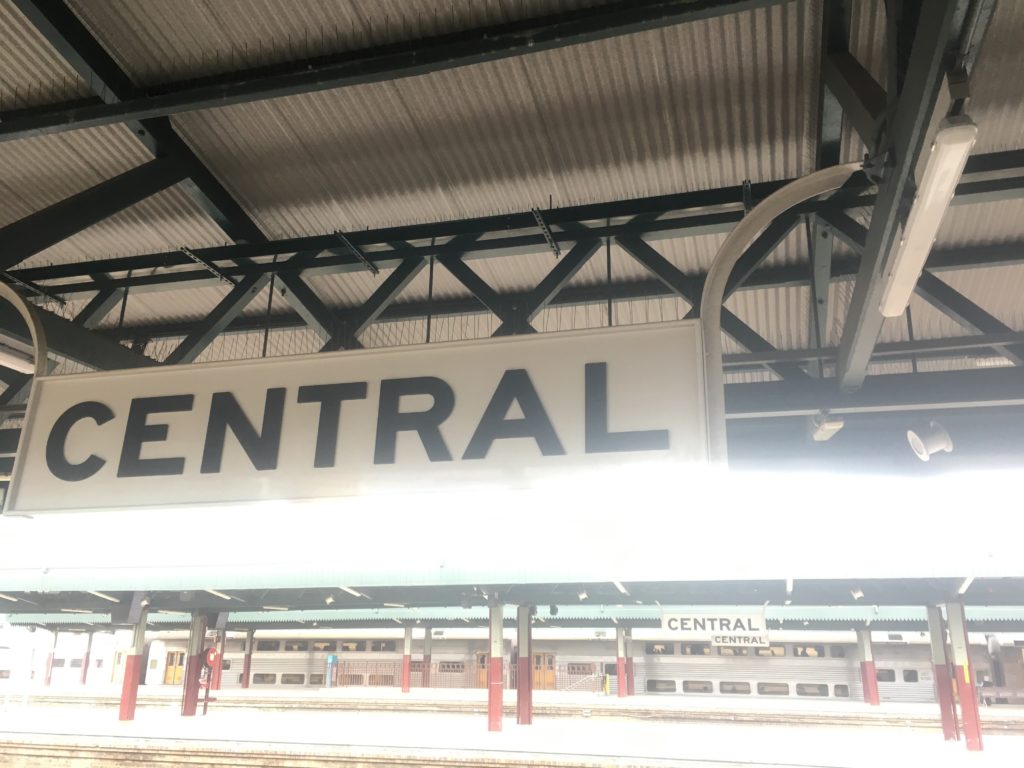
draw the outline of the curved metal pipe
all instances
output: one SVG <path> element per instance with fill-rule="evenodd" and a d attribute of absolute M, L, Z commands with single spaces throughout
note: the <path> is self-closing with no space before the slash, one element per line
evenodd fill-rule
<path fill-rule="evenodd" d="M 48 372 L 48 350 L 45 333 L 34 306 L 28 303 L 25 298 L 12 289 L 9 285 L 0 282 L 0 299 L 6 300 L 15 307 L 26 323 L 35 351 L 35 369 L 34 376 L 45 376 Z"/>
<path fill-rule="evenodd" d="M 822 169 L 792 182 L 763 200 L 732 230 L 720 248 L 707 276 L 703 290 L 700 309 L 702 336 L 705 361 L 707 421 L 710 459 L 713 464 L 728 464 L 726 433 L 723 358 L 721 335 L 721 316 L 726 285 L 733 268 L 752 243 L 774 219 L 792 207 L 820 195 L 841 188 L 853 174 L 862 168 L 862 163 L 851 163 Z"/>

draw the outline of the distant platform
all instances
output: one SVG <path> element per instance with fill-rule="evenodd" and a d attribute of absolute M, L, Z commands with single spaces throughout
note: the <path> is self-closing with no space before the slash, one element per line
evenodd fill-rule
<path fill-rule="evenodd" d="M 932 705 L 899 704 L 871 707 L 860 703 L 765 701 L 739 709 L 735 700 L 638 697 L 626 699 L 559 692 L 536 692 L 535 724 L 523 726 L 507 715 L 501 733 L 488 733 L 483 690 L 419 691 L 404 695 L 392 690 L 343 689 L 269 697 L 254 691 L 219 692 L 207 716 L 180 718 L 174 689 L 144 691 L 135 722 L 119 723 L 114 709 L 96 703 L 113 703 L 113 697 L 77 696 L 63 692 L 9 698 L 0 720 L 0 753 L 13 765 L 25 768 L 127 763 L 134 766 L 165 765 L 412 766 L 631 766 L 853 768 L 884 765 L 1013 765 L 1024 752 L 1024 709 L 1006 708 L 985 710 L 985 753 L 967 754 L 964 744 L 943 742 Z"/>

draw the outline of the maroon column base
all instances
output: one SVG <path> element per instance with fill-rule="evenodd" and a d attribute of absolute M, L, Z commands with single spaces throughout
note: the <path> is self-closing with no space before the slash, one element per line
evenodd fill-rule
<path fill-rule="evenodd" d="M 956 675 L 963 729 L 966 744 L 968 751 L 981 751 L 983 748 L 977 692 L 971 667 L 958 665 L 956 669 Z"/>
<path fill-rule="evenodd" d="M 502 731 L 503 703 L 503 658 L 493 658 L 489 658 L 488 676 L 488 731 Z"/>
<path fill-rule="evenodd" d="M 939 703 L 944 739 L 948 741 L 959 740 L 959 726 L 953 692 L 952 679 L 947 664 L 934 664 L 934 676 L 937 698 Z"/>
<path fill-rule="evenodd" d="M 531 665 L 529 658 L 520 657 L 517 661 L 517 724 L 532 724 L 532 688 Z"/>
<path fill-rule="evenodd" d="M 632 657 L 626 657 L 626 668 L 627 694 L 630 696 L 635 696 L 635 690 L 634 661 Z"/>
<path fill-rule="evenodd" d="M 136 707 L 138 687 L 141 679 L 142 655 L 128 655 L 125 662 L 124 676 L 119 711 L 119 721 L 129 721 L 134 719 Z"/>
<path fill-rule="evenodd" d="M 879 705 L 880 702 L 876 670 L 876 666 L 874 661 L 860 661 L 864 700 L 865 702 L 871 705 Z"/>
<path fill-rule="evenodd" d="M 187 657 L 184 684 L 184 689 L 181 712 L 181 716 L 195 716 L 197 711 L 200 687 L 200 677 L 202 666 L 202 655 L 197 655 Z"/>
<path fill-rule="evenodd" d="M 411 688 L 411 655 L 403 655 L 401 670 L 401 689 L 403 693 L 409 693 Z"/>
<path fill-rule="evenodd" d="M 243 666 L 241 676 L 241 688 L 246 689 L 250 687 L 250 676 L 252 656 L 251 650 L 244 655 L 243 662 Z"/>

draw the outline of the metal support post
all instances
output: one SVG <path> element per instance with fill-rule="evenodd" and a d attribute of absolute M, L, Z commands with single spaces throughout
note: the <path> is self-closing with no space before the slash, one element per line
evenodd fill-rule
<path fill-rule="evenodd" d="M 878 687 L 876 667 L 873 657 L 873 652 L 871 642 L 871 631 L 867 628 L 857 630 L 857 640 L 860 659 L 860 664 L 864 699 L 865 703 L 872 705 L 879 705 L 880 701 Z"/>
<path fill-rule="evenodd" d="M 133 629 L 132 645 L 128 653 L 125 663 L 119 714 L 119 721 L 129 721 L 134 719 L 136 707 L 138 690 L 143 674 L 143 656 L 145 652 L 145 634 L 147 622 L 147 611 L 143 608 Z"/>
<path fill-rule="evenodd" d="M 532 709 L 533 697 L 531 668 L 532 648 L 531 605 L 519 605 L 517 611 L 517 646 L 518 652 L 516 674 L 517 700 L 517 724 L 532 724 Z"/>
<path fill-rule="evenodd" d="M 490 605 L 489 612 L 489 654 L 488 677 L 488 731 L 502 731 L 503 701 L 503 608 L 502 604 L 495 602 Z"/>
<path fill-rule="evenodd" d="M 625 659 L 627 696 L 635 696 L 634 660 L 632 646 L 632 636 L 631 629 L 625 630 L 625 647 L 626 655 Z"/>
<path fill-rule="evenodd" d="M 413 634 L 413 630 L 412 626 L 406 626 L 404 630 L 403 653 L 401 671 L 401 691 L 409 694 L 411 686 L 411 661 Z"/>
<path fill-rule="evenodd" d="M 216 662 L 210 671 L 209 687 L 213 690 L 220 690 L 222 681 L 223 663 L 223 657 L 226 644 L 226 630 L 218 630 L 216 642 L 218 650 Z"/>
<path fill-rule="evenodd" d="M 959 726 L 954 698 L 952 680 L 946 645 L 946 629 L 941 610 L 938 606 L 928 606 L 927 613 L 936 697 L 939 704 L 944 738 L 948 741 L 959 739 Z"/>
<path fill-rule="evenodd" d="M 48 653 L 45 670 L 44 683 L 44 687 L 50 687 L 52 680 L 52 675 L 55 652 L 58 640 L 59 633 L 54 630 L 52 645 Z"/>
<path fill-rule="evenodd" d="M 421 687 L 425 688 L 430 688 L 431 656 L 432 634 L 432 629 L 428 626 L 424 631 L 422 658 Z"/>
<path fill-rule="evenodd" d="M 628 685 L 626 678 L 626 665 L 625 660 L 626 652 L 625 629 L 620 626 L 616 626 L 616 677 L 617 697 L 627 697 Z"/>
<path fill-rule="evenodd" d="M 960 707 L 961 722 L 967 749 L 971 751 L 981 751 L 983 747 L 976 683 L 969 655 L 969 643 L 966 620 L 963 605 L 959 603 L 950 603 L 945 606 L 953 655 L 953 665 Z"/>
<path fill-rule="evenodd" d="M 182 716 L 195 716 L 197 711 L 200 685 L 200 679 L 203 663 L 203 656 L 207 619 L 205 615 L 195 614 L 192 618 L 188 643 L 183 695 L 181 712 Z"/>
<path fill-rule="evenodd" d="M 83 657 L 80 675 L 80 684 L 85 685 L 87 681 L 89 664 L 90 664 L 91 651 L 93 640 L 93 632 L 87 632 L 87 642 L 85 652 Z"/>
<path fill-rule="evenodd" d="M 243 665 L 240 682 L 243 689 L 249 688 L 253 647 L 255 642 L 253 629 L 248 629 L 245 642 L 245 650 L 243 660 Z"/>

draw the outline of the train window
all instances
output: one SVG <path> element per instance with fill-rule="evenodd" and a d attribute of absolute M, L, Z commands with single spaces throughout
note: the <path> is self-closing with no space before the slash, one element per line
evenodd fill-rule
<path fill-rule="evenodd" d="M 654 679 L 648 679 L 646 683 L 646 688 L 647 692 L 676 692 L 676 684 L 674 680 Z"/>
<path fill-rule="evenodd" d="M 902 672 L 903 682 L 908 683 L 915 683 L 919 682 L 919 675 L 917 670 L 909 669 L 904 669 Z"/>
<path fill-rule="evenodd" d="M 323 673 L 315 673 L 309 675 L 309 685 L 323 685 L 325 677 Z"/>
<path fill-rule="evenodd" d="M 812 658 L 823 658 L 825 655 L 825 647 L 822 645 L 793 645 L 793 655 L 797 657 Z"/>
<path fill-rule="evenodd" d="M 755 655 L 762 657 L 781 657 L 786 655 L 786 650 L 784 645 L 774 645 L 767 648 L 761 647 L 755 649 Z"/>
<path fill-rule="evenodd" d="M 465 670 L 464 662 L 460 661 L 444 661 L 438 663 L 438 673 L 463 673 Z"/>
<path fill-rule="evenodd" d="M 82 659 L 72 659 L 70 662 L 70 668 L 81 668 L 82 664 Z"/>
<path fill-rule="evenodd" d="M 848 698 L 850 694 L 848 685 L 844 684 L 835 684 L 833 690 L 836 697 L 844 698 Z"/>
<path fill-rule="evenodd" d="M 836 645 L 832 645 L 829 649 L 831 658 L 846 658 L 846 651 L 845 647 Z"/>
<path fill-rule="evenodd" d="M 359 674 L 345 674 L 341 676 L 340 685 L 357 686 L 362 686 L 364 681 L 363 675 Z"/>
<path fill-rule="evenodd" d="M 876 669 L 876 679 L 880 682 L 895 682 L 896 677 L 894 669 Z"/>
<path fill-rule="evenodd" d="M 278 651 L 280 648 L 280 641 L 274 640 L 258 640 L 256 646 L 256 651 L 267 652 Z"/>
<path fill-rule="evenodd" d="M 265 685 L 276 684 L 277 680 L 277 673 L 257 673 L 253 675 L 252 681 L 254 685 Z"/>
<path fill-rule="evenodd" d="M 371 640 L 369 650 L 376 652 L 394 652 L 397 647 L 397 642 L 394 640 Z"/>
<path fill-rule="evenodd" d="M 283 673 L 281 676 L 281 683 L 285 685 L 301 685 L 305 684 L 305 674 L 293 673 Z"/>
<path fill-rule="evenodd" d="M 410 660 L 410 672 L 422 672 L 424 667 L 422 660 Z"/>
<path fill-rule="evenodd" d="M 711 647 L 710 643 L 687 643 L 683 642 L 680 647 L 680 651 L 682 655 L 688 655 L 692 656 L 707 655 L 711 655 Z"/>
<path fill-rule="evenodd" d="M 725 694 L 751 694 L 751 687 L 749 683 L 743 682 L 734 682 L 724 681 L 719 683 L 719 692 Z"/>
<path fill-rule="evenodd" d="M 222 658 L 221 663 L 221 670 L 231 670 L 231 660 Z"/>
<path fill-rule="evenodd" d="M 341 651 L 346 652 L 361 652 L 366 650 L 366 641 L 347 640 L 343 640 L 340 644 Z"/>
<path fill-rule="evenodd" d="M 718 647 L 718 654 L 721 656 L 746 656 L 750 655 L 750 649 L 745 647 Z"/>
<path fill-rule="evenodd" d="M 335 641 L 319 640 L 314 640 L 312 643 L 313 650 L 317 652 L 335 652 L 337 648 L 337 645 Z"/>
<path fill-rule="evenodd" d="M 889 633 L 886 638 L 890 641 L 903 641 L 903 637 L 902 634 L 893 633 Z"/>
<path fill-rule="evenodd" d="M 713 693 L 713 683 L 710 681 L 699 681 L 687 680 L 683 682 L 683 692 L 688 693 Z"/>
<path fill-rule="evenodd" d="M 304 652 L 309 650 L 309 644 L 307 640 L 286 640 L 284 643 L 284 651 L 291 651 Z"/>
<path fill-rule="evenodd" d="M 370 674 L 368 677 L 368 686 L 391 686 L 395 685 L 394 680 L 394 675 L 382 674 Z"/>
<path fill-rule="evenodd" d="M 592 663 L 569 663 L 567 666 L 567 674 L 579 676 L 586 675 L 593 675 L 595 672 L 595 665 Z"/>
<path fill-rule="evenodd" d="M 65 665 L 65 659 L 61 658 L 59 659 L 53 659 L 52 664 L 52 668 L 63 668 Z"/>
<path fill-rule="evenodd" d="M 760 695 L 777 695 L 788 696 L 790 691 L 788 683 L 768 682 L 762 682 L 757 684 L 757 693 Z"/>
<path fill-rule="evenodd" d="M 796 691 L 798 696 L 816 696 L 827 697 L 829 694 L 829 689 L 827 684 L 796 684 Z"/>
<path fill-rule="evenodd" d="M 645 647 L 645 653 L 648 655 L 670 655 L 674 654 L 674 643 L 648 642 Z"/>
<path fill-rule="evenodd" d="M 604 668 L 604 674 L 614 677 L 617 676 L 617 663 L 605 663 Z"/>

